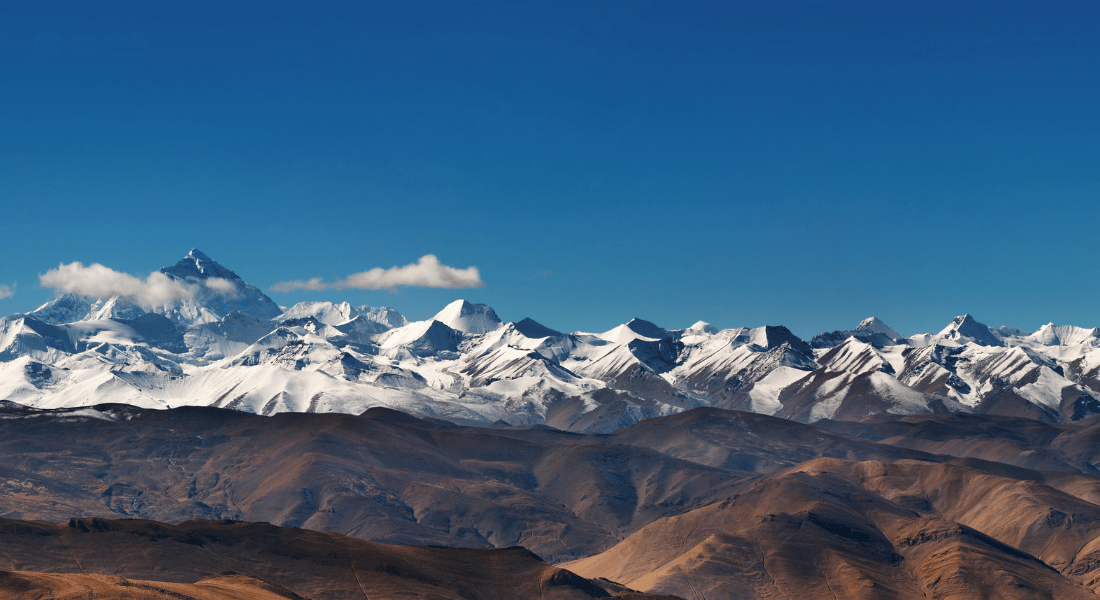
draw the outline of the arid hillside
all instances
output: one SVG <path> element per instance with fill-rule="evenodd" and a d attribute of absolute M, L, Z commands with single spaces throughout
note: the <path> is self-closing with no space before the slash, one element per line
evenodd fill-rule
<path fill-rule="evenodd" d="M 139 520 L 75 519 L 66 524 L 52 525 L 0 519 L 0 582 L 0 593 L 6 598 L 193 598 L 197 600 L 262 599 L 427 599 L 431 600 L 537 598 L 566 600 L 604 598 L 630 590 L 605 582 L 589 580 L 547 564 L 523 548 L 477 549 L 385 545 L 329 533 L 251 523 L 194 520 L 175 525 Z M 640 600 L 653 597 L 642 594 L 631 594 Z"/>
<path fill-rule="evenodd" d="M 885 417 L 811 425 L 750 413 L 705 407 L 647 421 L 607 434 L 562 432 L 545 426 L 477 428 L 418 418 L 387 409 L 372 409 L 361 415 L 291 413 L 266 417 L 222 409 L 188 408 L 160 411 L 117 405 L 39 411 L 8 403 L 0 419 L 0 490 L 7 532 L 0 548 L 0 566 L 9 585 L 58 594 L 87 584 L 136 594 L 160 585 L 194 586 L 190 597 L 233 597 L 209 578 L 232 577 L 239 588 L 270 583 L 265 593 L 326 597 L 345 592 L 359 571 L 372 573 L 370 597 L 398 597 L 407 584 L 386 588 L 387 577 L 408 577 L 452 590 L 478 587 L 458 574 L 499 579 L 486 557 L 522 555 L 540 570 L 562 565 L 614 594 L 630 589 L 689 598 L 1092 598 L 1100 588 L 1100 483 L 1093 422 L 1047 424 L 1010 417 L 956 414 Z M 388 558 L 361 568 L 335 548 L 362 543 L 366 557 L 417 553 L 410 572 Z M 342 575 L 289 577 L 298 565 L 311 573 L 343 568 Z M 428 572 L 419 569 L 463 561 L 466 566 Z M 295 559 L 315 556 L 324 569 Z M 81 577 L 52 579 L 51 571 Z"/>

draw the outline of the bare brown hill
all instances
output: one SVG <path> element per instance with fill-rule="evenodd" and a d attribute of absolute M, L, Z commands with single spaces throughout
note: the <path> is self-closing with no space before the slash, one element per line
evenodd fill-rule
<path fill-rule="evenodd" d="M 993 471 L 1006 476 L 1044 483 L 1090 502 L 1100 504 L 1100 451 L 1100 420 L 1093 418 L 1070 424 L 1051 424 L 1015 417 L 957 414 L 868 417 L 855 422 L 823 421 L 817 424 L 823 428 L 902 448 L 957 457 L 952 463 Z M 992 463 L 1016 466 L 1019 470 L 990 468 Z"/>
<path fill-rule="evenodd" d="M 21 571 L 11 572 L 0 571 L 0 593 L 3 597 L 24 600 L 86 600 L 90 598 L 109 598 L 113 600 L 163 600 L 167 598 L 178 600 L 303 600 L 299 595 L 255 578 L 231 574 L 225 574 L 203 579 L 192 584 L 130 579 L 111 575 L 50 573 Z"/>
<path fill-rule="evenodd" d="M 938 460 L 933 454 L 872 442 L 849 434 L 835 432 L 811 425 L 754 413 L 710 408 L 700 408 L 669 416 L 646 420 L 611 434 L 621 443 L 654 449 L 668 455 L 707 465 L 761 473 L 768 473 L 819 457 L 890 461 L 903 459 Z"/>
<path fill-rule="evenodd" d="M 686 598 L 898 598 L 1096 598 L 1098 568 L 1097 506 L 1039 484 L 1004 479 L 959 466 L 911 461 L 890 465 L 878 462 L 855 463 L 838 459 L 818 459 L 765 478 L 743 494 L 714 505 L 653 522 L 607 552 L 564 565 L 584 576 L 604 576 L 648 592 L 681 594 Z"/>
<path fill-rule="evenodd" d="M 8 458 L 0 467 L 0 517 L 53 521 L 77 517 L 136 517 L 176 523 L 192 518 L 230 518 L 344 533 L 373 541 L 477 547 L 525 546 L 550 561 L 570 560 L 603 551 L 653 520 L 699 508 L 735 494 L 757 477 L 819 457 L 892 462 L 904 459 L 943 462 L 953 458 L 853 437 L 813 426 L 751 413 L 703 408 L 644 422 L 610 434 L 575 434 L 543 427 L 483 429 L 430 421 L 380 408 L 360 415 L 290 413 L 267 417 L 214 408 L 186 408 L 158 412 L 120 405 L 52 411 L 33 410 L 8 403 L 0 408 L 0 451 Z M 1057 486 L 1092 501 L 1098 479 L 1066 475 Z M 1004 464 L 969 464 L 1003 476 Z M 1019 477 L 1042 481 L 1054 478 L 1030 472 Z"/>
<path fill-rule="evenodd" d="M 998 461 L 1032 469 L 1077 471 L 1100 475 L 1100 417 L 1091 417 L 1075 423 L 1058 424 L 1042 423 L 1023 418 L 990 415 L 939 414 L 935 415 L 887 416 L 882 415 L 863 418 L 856 422 L 822 422 L 818 425 L 842 433 L 876 441 L 893 446 L 918 449 L 961 457 L 972 457 Z"/>
<path fill-rule="evenodd" d="M 175 525 L 139 520 L 80 519 L 57 525 L 0 519 L 0 567 L 9 572 L 0 574 L 0 591 L 7 597 L 42 597 L 177 598 L 216 599 L 245 598 L 384 599 L 416 598 L 433 600 L 538 598 L 584 600 L 631 592 L 622 586 L 606 586 L 547 564 L 525 549 L 469 549 L 385 545 L 334 534 L 255 523 L 194 520 Z"/>
<path fill-rule="evenodd" d="M 892 415 L 877 415 L 853 421 L 822 420 L 815 424 L 824 429 L 898 447 L 932 453 L 1000 462 L 1037 470 L 1058 471 L 1076 471 L 1100 476 L 1094 455 L 1079 449 L 1066 451 L 1067 441 L 1083 437 L 1098 442 L 1097 426 L 1092 419 L 1071 424 L 1054 424 L 1018 417 L 957 413 L 940 413 L 902 416 Z"/>
<path fill-rule="evenodd" d="M 603 550 L 653 519 L 703 506 L 725 497 L 754 474 L 690 462 L 644 447 L 619 443 L 613 436 L 582 435 L 550 430 L 493 430 L 431 422 L 378 408 L 361 415 L 295 413 L 264 417 L 220 409 L 200 408 L 152 411 L 115 405 L 71 411 L 30 411 L 11 406 L 0 422 L 0 451 L 8 458 L 0 468 L 0 517 L 54 521 L 76 516 L 136 517 L 175 523 L 192 518 L 232 518 L 343 533 L 374 541 L 478 547 L 524 546 L 551 561 L 572 559 Z"/>
<path fill-rule="evenodd" d="M 24 540 L 66 540 L 50 552 L 69 552 L 69 536 L 96 533 L 111 541 L 151 536 L 156 527 L 172 530 L 171 543 L 158 546 L 112 542 L 69 555 L 77 573 L 110 574 L 141 581 L 189 585 L 227 569 L 300 592 L 286 580 L 224 560 L 202 563 L 208 545 L 184 541 L 197 528 L 216 529 L 198 537 L 223 543 L 234 529 L 227 523 L 187 519 L 231 518 L 305 528 L 290 546 L 312 543 L 307 535 L 330 530 L 369 540 L 468 548 L 469 555 L 447 554 L 446 561 L 480 562 L 489 547 L 525 546 L 549 562 L 567 562 L 610 593 L 627 592 L 606 579 L 648 592 L 695 598 L 1032 598 L 1094 597 L 1100 572 L 1100 480 L 1096 473 L 1100 424 L 1051 425 L 1009 417 L 953 414 L 873 418 L 855 423 L 825 422 L 830 429 L 750 413 L 704 408 L 646 421 L 609 434 L 578 434 L 545 427 L 476 428 L 417 418 L 382 408 L 359 415 L 293 413 L 265 417 L 205 407 L 154 412 L 121 405 L 47 411 L 0 405 L 0 508 L 7 517 L 54 522 L 74 517 L 125 516 L 185 523 L 127 530 L 131 521 L 74 520 L 74 531 L 22 535 Z M 132 553 L 126 548 L 164 548 L 205 549 L 193 557 L 203 567 L 165 577 L 157 565 L 169 555 Z M 133 565 L 132 573 L 84 566 L 83 559 Z M 25 572 L 51 570 L 45 565 L 6 563 L 0 554 L 0 569 Z M 255 531 L 231 551 L 245 556 L 259 547 Z M 266 541 L 268 552 L 294 560 L 301 552 Z M 449 574 L 428 574 L 427 581 L 452 582 Z M 57 527 L 21 523 L 35 532 Z M 436 550 L 417 549 L 419 562 Z"/>

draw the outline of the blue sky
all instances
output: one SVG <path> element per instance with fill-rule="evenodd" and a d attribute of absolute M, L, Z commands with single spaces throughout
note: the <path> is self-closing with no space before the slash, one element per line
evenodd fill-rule
<path fill-rule="evenodd" d="M 484 288 L 268 292 L 280 305 L 315 299 L 393 306 L 412 319 L 426 318 L 458 296 L 492 305 L 506 321 L 529 317 L 564 330 L 606 330 L 637 315 L 673 329 L 704 319 L 722 327 L 784 324 L 805 338 L 876 314 L 905 335 L 939 329 L 966 311 L 988 324 L 1034 329 L 1047 322 L 1100 326 L 1095 225 L 1100 221 L 1100 4 L 1093 1 L 1039 3 L 917 3 L 828 1 L 726 2 L 516 2 L 440 1 L 327 3 L 295 7 L 273 3 L 78 3 L 0 7 L 0 215 L 0 285 L 15 286 L 0 313 L 28 311 L 53 296 L 37 277 L 64 262 L 98 263 L 141 277 L 197 247 L 263 290 L 289 280 L 337 280 L 369 268 L 411 264 L 430 253 L 450 267 L 478 267 Z"/>

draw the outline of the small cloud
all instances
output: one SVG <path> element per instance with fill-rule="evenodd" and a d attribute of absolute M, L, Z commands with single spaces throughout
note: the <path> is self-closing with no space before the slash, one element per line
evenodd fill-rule
<path fill-rule="evenodd" d="M 538 270 L 531 275 L 530 279 L 543 279 L 548 278 L 554 275 L 554 272 L 550 270 Z"/>
<path fill-rule="evenodd" d="M 282 282 L 272 286 L 272 290 L 278 292 L 287 292 L 301 290 L 309 290 L 313 291 L 353 289 L 376 290 L 393 290 L 400 286 L 443 288 L 453 289 L 483 287 L 484 283 L 480 277 L 479 270 L 473 266 L 461 269 L 443 265 L 435 255 L 424 255 L 417 263 L 388 269 L 376 268 L 350 275 L 340 281 L 327 283 L 318 278 L 301 281 Z"/>
<path fill-rule="evenodd" d="M 16 284 L 9 285 L 0 285 L 0 299 L 8 298 L 13 296 L 15 292 Z"/>
<path fill-rule="evenodd" d="M 240 292 L 237 286 L 234 282 L 227 279 L 216 277 L 209 277 L 204 282 L 206 287 L 219 294 L 230 297 L 238 297 Z"/>
<path fill-rule="evenodd" d="M 116 271 L 97 263 L 87 266 L 79 262 L 74 262 L 69 264 L 62 264 L 40 276 L 40 284 L 59 293 L 68 293 L 97 298 L 120 296 L 129 298 L 142 307 L 147 309 L 194 297 L 198 286 L 186 284 L 159 272 L 154 272 L 144 279 Z"/>

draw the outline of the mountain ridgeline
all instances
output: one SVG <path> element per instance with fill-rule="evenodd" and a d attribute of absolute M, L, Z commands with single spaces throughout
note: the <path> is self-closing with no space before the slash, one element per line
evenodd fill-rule
<path fill-rule="evenodd" d="M 394 309 L 311 301 L 282 309 L 264 293 L 198 250 L 159 272 L 196 290 L 191 297 L 148 310 L 125 297 L 93 298 L 65 294 L 28 313 L 0 318 L 0 399 L 38 408 L 80 407 L 109 402 L 152 408 L 211 406 L 267 415 L 284 412 L 336 412 L 358 414 L 372 407 L 386 407 L 461 424 L 545 425 L 575 431 L 610 431 L 646 419 L 702 406 L 743 410 L 805 422 L 857 419 L 868 415 L 961 412 L 1025 417 L 1045 422 L 1072 422 L 1100 412 L 1100 330 L 1050 324 L 1033 333 L 987 327 L 968 315 L 958 317 L 939 333 L 904 337 L 876 318 L 867 319 L 851 330 L 822 333 L 806 343 L 784 327 L 718 329 L 702 321 L 685 329 L 667 329 L 639 318 L 602 333 L 558 332 L 530 318 L 505 324 L 490 307 L 457 299 L 427 321 L 409 322 Z"/>

